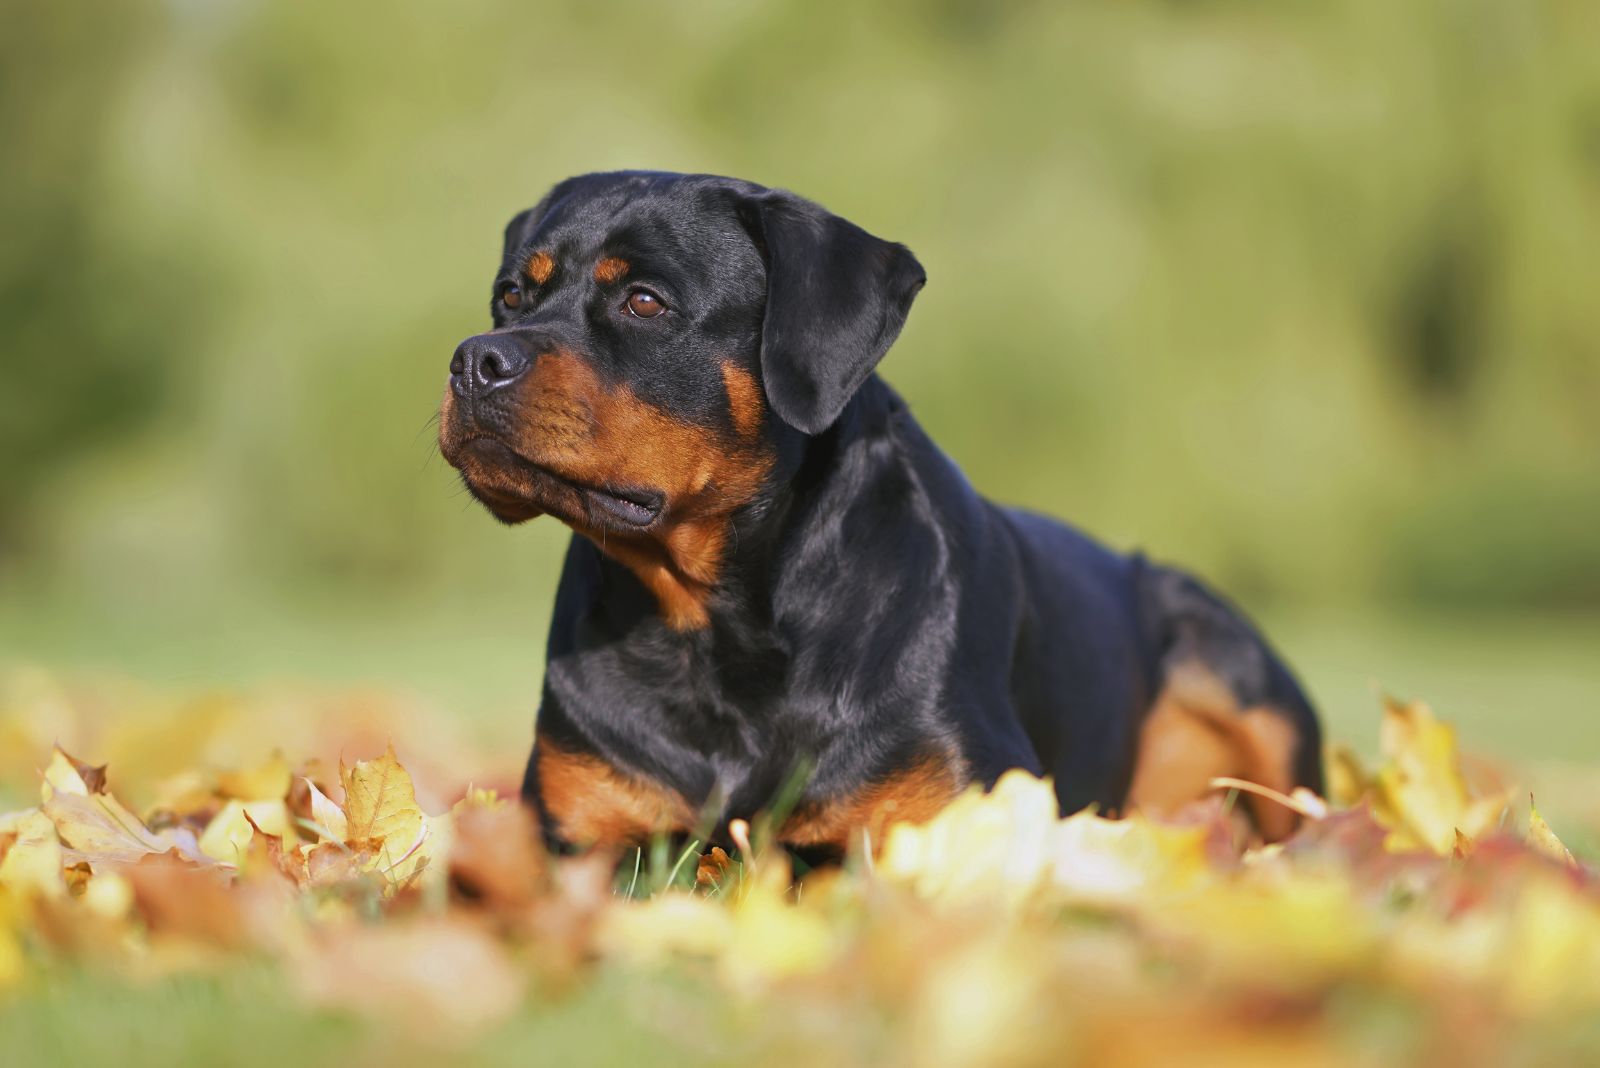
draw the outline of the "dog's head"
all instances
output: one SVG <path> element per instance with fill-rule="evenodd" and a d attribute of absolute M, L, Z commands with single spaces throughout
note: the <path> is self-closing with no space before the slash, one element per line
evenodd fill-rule
<path fill-rule="evenodd" d="M 768 490 L 781 437 L 818 434 L 832 424 L 896 337 L 925 274 L 905 247 L 884 241 L 796 195 L 726 178 L 630 172 L 577 177 L 557 185 L 539 205 L 511 220 L 491 300 L 493 329 L 465 340 L 454 353 L 440 417 L 440 448 L 476 498 L 508 524 L 550 513 L 590 537 L 637 572 L 660 599 L 668 624 L 681 628 L 703 625 L 705 593 L 715 580 L 730 517 Z"/>

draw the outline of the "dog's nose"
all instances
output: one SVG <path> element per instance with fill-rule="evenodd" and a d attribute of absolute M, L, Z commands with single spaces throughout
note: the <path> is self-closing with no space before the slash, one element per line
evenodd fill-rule
<path fill-rule="evenodd" d="M 458 396 L 485 395 L 513 383 L 527 371 L 531 361 L 515 339 L 502 335 L 478 335 L 463 342 L 456 350 L 450 364 L 450 385 Z"/>

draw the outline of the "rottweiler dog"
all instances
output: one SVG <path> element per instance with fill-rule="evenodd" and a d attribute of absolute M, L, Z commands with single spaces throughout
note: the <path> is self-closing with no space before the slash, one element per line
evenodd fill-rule
<path fill-rule="evenodd" d="M 1169 811 L 1208 794 L 1213 776 L 1236 776 L 1282 791 L 1322 788 L 1319 722 L 1292 673 L 1238 610 L 1186 573 L 1107 549 L 1065 523 L 983 499 L 875 371 L 926 279 L 913 254 L 790 192 L 718 176 L 622 171 L 569 178 L 509 224 L 491 298 L 492 329 L 468 338 L 454 351 L 440 415 L 440 449 L 477 501 L 508 525 L 550 514 L 574 529 L 554 603 L 543 692 L 524 790 L 553 844 L 610 847 L 705 827 L 724 839 L 731 819 L 752 817 L 791 783 L 775 838 L 803 854 L 836 855 L 895 820 L 926 820 L 971 783 L 989 784 L 1013 767 L 1052 777 L 1063 810 Z M 1296 825 L 1292 811 L 1252 796 L 1250 814 L 1265 839 L 1282 838 Z"/>

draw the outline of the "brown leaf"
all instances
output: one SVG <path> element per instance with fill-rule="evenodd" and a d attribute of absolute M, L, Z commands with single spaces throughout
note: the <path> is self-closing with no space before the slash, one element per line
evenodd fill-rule
<path fill-rule="evenodd" d="M 132 885 L 136 910 L 153 934 L 180 937 L 223 948 L 239 948 L 247 942 L 240 896 L 219 869 L 198 867 L 173 853 L 146 856 L 118 870 Z"/>
<path fill-rule="evenodd" d="M 727 880 L 729 872 L 733 867 L 733 862 L 729 855 L 720 846 L 715 846 L 701 857 L 696 869 L 696 886 L 711 889 L 719 887 Z"/>
<path fill-rule="evenodd" d="M 459 901 L 480 904 L 492 911 L 513 912 L 530 906 L 547 887 L 547 858 L 539 838 L 539 831 L 531 812 L 523 806 L 506 804 L 492 806 L 474 805 L 457 808 L 454 819 L 454 835 L 449 853 L 449 878 L 452 896 Z"/>
<path fill-rule="evenodd" d="M 443 918 L 378 926 L 346 925 L 327 932 L 296 959 L 296 988 L 314 1003 L 344 1007 L 388 1018 L 401 1027 L 433 1038 L 461 1036 L 508 1017 L 523 1001 L 527 975 L 514 965 L 500 945 L 474 924 L 458 919 Z"/>
<path fill-rule="evenodd" d="M 51 769 L 46 772 L 47 779 L 58 762 L 71 770 L 76 777 L 76 782 L 82 786 L 84 792 L 91 794 L 104 794 L 107 789 L 107 765 L 91 765 L 72 756 L 58 745 L 53 752 Z"/>
<path fill-rule="evenodd" d="M 357 879 L 372 868 L 377 856 L 377 846 L 370 841 L 353 843 L 322 842 L 303 851 L 307 884 L 318 887 L 329 886 Z"/>

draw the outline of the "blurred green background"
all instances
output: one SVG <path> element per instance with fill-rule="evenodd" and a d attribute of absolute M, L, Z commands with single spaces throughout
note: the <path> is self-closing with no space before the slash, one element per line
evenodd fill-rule
<path fill-rule="evenodd" d="M 955 459 L 988 494 L 1063 514 L 1109 541 L 1196 567 L 1265 620 L 1344 735 L 1372 738 L 1375 684 L 1432 698 L 1478 745 L 1521 757 L 1600 759 L 1600 62 L 1600 5 L 1526 0 L 1087 2 L 697 0 L 689 3 L 274 3 L 258 0 L 6 0 L 0 51 L 0 337 L 0 658 L 123 673 L 176 688 L 284 679 L 382 682 L 526 735 L 564 529 L 547 520 L 508 532 L 469 503 L 435 453 L 430 423 L 455 342 L 482 327 L 503 223 L 566 174 L 621 166 L 722 172 L 792 188 L 917 251 L 931 279 L 884 370 Z"/>

